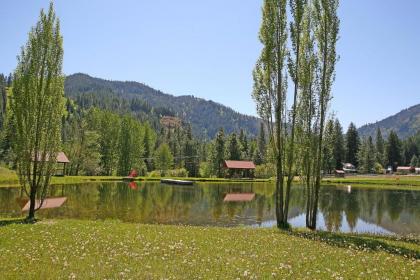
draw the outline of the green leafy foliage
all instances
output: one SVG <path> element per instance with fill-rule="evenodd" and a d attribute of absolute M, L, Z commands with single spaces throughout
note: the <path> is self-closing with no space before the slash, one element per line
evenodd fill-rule
<path fill-rule="evenodd" d="M 28 41 L 18 57 L 18 64 L 14 73 L 11 105 L 16 131 L 14 135 L 14 151 L 17 155 L 16 159 L 19 181 L 26 193 L 30 198 L 30 207 L 28 218 L 34 220 L 35 210 L 35 200 L 37 193 L 41 198 L 45 197 L 54 170 L 55 160 L 61 144 L 61 119 L 64 112 L 64 78 L 62 72 L 63 49 L 59 21 L 56 17 L 52 2 L 46 14 L 42 9 L 37 23 L 30 32 Z"/>
<path fill-rule="evenodd" d="M 156 167 L 159 171 L 160 169 L 161 176 L 166 176 L 168 171 L 168 170 L 172 168 L 174 159 L 169 147 L 169 145 L 165 143 L 164 143 L 159 146 L 155 153 L 156 162 L 155 160 Z"/>

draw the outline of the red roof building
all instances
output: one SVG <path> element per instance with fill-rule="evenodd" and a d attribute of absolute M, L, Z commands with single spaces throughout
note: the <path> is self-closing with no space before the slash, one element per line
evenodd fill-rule
<path fill-rule="evenodd" d="M 55 175 L 58 176 L 64 176 L 66 172 L 66 165 L 70 162 L 68 158 L 65 154 L 64 152 L 58 152 L 56 158 L 56 166 Z M 48 162 L 50 157 L 49 154 L 46 154 L 45 157 L 45 161 Z M 42 161 L 41 156 L 42 155 L 38 155 L 36 158 L 38 162 Z"/>
<path fill-rule="evenodd" d="M 57 163 L 70 163 L 69 159 L 67 157 L 64 152 L 59 152 L 57 155 L 57 159 L 56 157 Z"/>
<path fill-rule="evenodd" d="M 229 160 L 225 160 L 224 163 L 224 167 L 228 169 L 252 169 L 252 170 L 256 168 L 254 163 L 251 161 L 239 161 Z"/>

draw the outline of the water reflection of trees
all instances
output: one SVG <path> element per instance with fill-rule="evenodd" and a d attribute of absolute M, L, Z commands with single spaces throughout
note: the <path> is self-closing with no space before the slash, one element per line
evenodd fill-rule
<path fill-rule="evenodd" d="M 370 223 L 374 223 L 378 225 L 383 225 L 384 217 L 389 218 L 393 222 L 400 223 L 401 215 L 403 211 L 410 217 L 413 224 L 420 218 L 420 210 L 417 205 L 420 197 L 420 192 L 410 191 L 396 191 L 373 189 L 353 189 L 350 194 L 346 191 L 338 188 L 324 188 L 322 192 L 321 198 L 319 206 L 324 218 L 327 230 L 338 230 L 342 225 L 343 217 L 343 213 L 345 214 L 347 223 L 352 231 L 356 228 L 358 219 L 362 219 Z"/>
<path fill-rule="evenodd" d="M 90 219 L 118 219 L 129 222 L 158 223 L 177 223 L 231 225 L 245 223 L 255 223 L 260 224 L 265 221 L 274 219 L 274 185 L 270 184 L 251 183 L 241 184 L 220 184 L 212 183 L 196 185 L 192 187 L 175 187 L 153 183 L 139 183 L 138 188 L 131 188 L 125 183 L 95 183 L 89 184 L 59 186 L 51 187 L 48 196 L 64 196 L 68 198 L 64 206 L 58 209 L 40 210 L 40 216 L 50 218 L 64 217 Z M 346 222 L 352 231 L 358 224 L 359 219 L 380 225 L 391 225 L 405 227 L 409 230 L 420 231 L 420 227 L 416 225 L 420 218 L 420 208 L 418 204 L 420 197 L 420 191 L 394 191 L 374 189 L 354 189 L 349 194 L 346 188 L 342 189 L 337 187 L 324 187 L 321 191 L 319 207 L 328 230 L 339 230 Z M 17 202 L 21 196 L 19 188 L 1 188 L 0 193 L 0 215 L 5 216 L 19 216 L 21 207 Z M 305 196 L 304 187 L 294 186 L 292 190 L 290 205 L 290 213 L 291 217 L 304 214 Z M 255 193 L 255 199 L 250 202 L 223 202 L 226 193 L 250 192 Z"/>

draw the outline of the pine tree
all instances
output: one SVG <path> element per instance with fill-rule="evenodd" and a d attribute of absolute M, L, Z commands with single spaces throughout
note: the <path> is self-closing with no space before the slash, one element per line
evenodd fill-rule
<path fill-rule="evenodd" d="M 229 160 L 241 160 L 241 156 L 240 145 L 237 138 L 236 133 L 232 133 L 229 137 L 226 152 L 226 158 Z"/>
<path fill-rule="evenodd" d="M 240 132 L 239 140 L 240 144 L 241 156 L 242 159 L 249 159 L 250 157 L 248 144 L 248 140 L 246 135 L 243 129 L 241 129 Z"/>
<path fill-rule="evenodd" d="M 392 130 L 389 134 L 387 143 L 386 148 L 387 164 L 392 167 L 394 171 L 395 171 L 399 164 L 401 164 L 401 143 L 396 133 Z"/>
<path fill-rule="evenodd" d="M 334 155 L 335 141 L 336 143 L 335 134 L 335 130 L 334 119 L 329 119 L 326 125 L 325 132 L 324 152 L 323 150 L 324 158 L 323 169 L 326 173 L 330 174 L 336 167 L 336 164 Z"/>
<path fill-rule="evenodd" d="M 217 177 L 221 178 L 222 176 L 223 178 L 223 164 L 225 157 L 225 137 L 223 128 L 220 128 L 218 133 L 217 133 L 214 145 L 214 158 L 213 163 L 216 167 L 213 169 L 217 170 Z"/>
<path fill-rule="evenodd" d="M 335 141 L 334 142 L 334 156 L 335 168 L 339 170 L 343 169 L 343 164 L 345 156 L 344 138 L 343 133 L 342 127 L 338 119 L 336 119 L 334 125 L 334 137 Z"/>
<path fill-rule="evenodd" d="M 419 154 L 419 150 L 417 146 L 417 144 L 414 137 L 413 136 L 408 138 L 403 141 L 402 150 L 402 163 L 400 164 L 409 165 L 412 158 L 414 156 L 418 154 Z"/>
<path fill-rule="evenodd" d="M 13 76 L 12 73 L 10 73 L 7 79 L 7 81 L 6 86 L 10 88 L 12 85 L 13 80 Z"/>
<path fill-rule="evenodd" d="M 411 160 L 410 162 L 410 166 L 413 167 L 417 167 L 420 163 L 418 157 L 415 155 L 414 155 Z"/>
<path fill-rule="evenodd" d="M 383 137 L 381 131 L 381 130 L 378 126 L 376 134 L 376 157 L 376 162 L 381 164 L 384 168 L 385 162 L 385 146 Z"/>
<path fill-rule="evenodd" d="M 371 136 L 367 137 L 369 138 L 364 139 L 358 153 L 359 170 L 360 170 L 365 173 L 371 173 L 375 166 L 375 147 Z"/>
<path fill-rule="evenodd" d="M 347 163 L 350 163 L 358 167 L 357 154 L 359 150 L 360 140 L 358 134 L 357 129 L 354 123 L 350 123 L 346 136 L 346 159 Z"/>
<path fill-rule="evenodd" d="M 1 133 L 5 125 L 6 119 L 7 98 L 6 85 L 6 80 L 3 74 L 0 74 L 0 133 Z"/>
<path fill-rule="evenodd" d="M 186 129 L 186 136 L 184 152 L 185 160 L 184 166 L 185 168 L 188 172 L 189 176 L 193 177 L 197 177 L 199 172 L 198 146 L 196 142 L 193 139 L 191 125 L 188 125 Z"/>

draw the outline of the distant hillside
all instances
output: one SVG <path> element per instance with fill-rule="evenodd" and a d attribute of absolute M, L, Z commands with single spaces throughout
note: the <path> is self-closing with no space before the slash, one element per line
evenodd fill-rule
<path fill-rule="evenodd" d="M 417 133 L 420 129 L 420 103 L 419 105 L 413 106 L 385 119 L 375 123 L 365 125 L 359 128 L 359 134 L 362 136 L 369 136 L 375 137 L 376 133 L 377 127 L 380 127 L 385 138 L 392 129 L 397 133 L 400 138 L 406 138 Z"/>
<path fill-rule="evenodd" d="M 127 82 L 106 80 L 92 77 L 85 74 L 80 73 L 67 76 L 65 83 L 65 92 L 67 96 L 73 99 L 86 95 L 92 94 L 104 96 L 109 95 L 115 96 L 129 100 L 137 98 L 144 101 L 153 108 L 165 108 L 184 121 L 191 123 L 195 135 L 209 138 L 213 138 L 220 127 L 223 127 L 227 133 L 238 131 L 242 128 L 247 131 L 249 135 L 257 135 L 259 127 L 259 122 L 258 118 L 241 114 L 228 107 L 218 103 L 191 96 L 175 96 L 161 92 L 141 83 L 128 81 Z"/>

